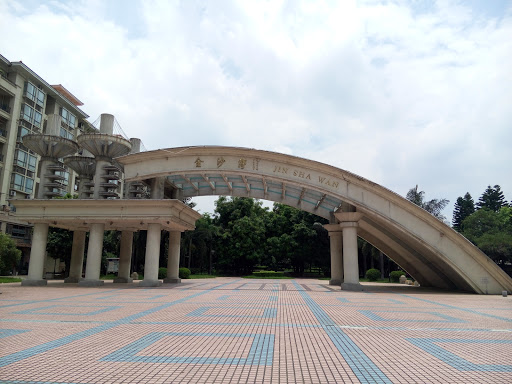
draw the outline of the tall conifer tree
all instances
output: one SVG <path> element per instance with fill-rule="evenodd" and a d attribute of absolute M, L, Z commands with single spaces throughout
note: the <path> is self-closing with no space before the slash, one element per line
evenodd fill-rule
<path fill-rule="evenodd" d="M 491 211 L 498 212 L 502 206 L 507 206 L 507 202 L 504 197 L 504 195 L 499 185 L 492 187 L 489 185 L 480 198 L 477 204 L 478 209 L 485 208 L 489 208 Z"/>
<path fill-rule="evenodd" d="M 475 208 L 474 201 L 468 191 L 463 197 L 458 197 L 458 198 L 455 204 L 453 216 L 452 225 L 454 229 L 460 232 L 462 229 L 462 223 L 464 219 L 470 215 L 475 212 Z"/>

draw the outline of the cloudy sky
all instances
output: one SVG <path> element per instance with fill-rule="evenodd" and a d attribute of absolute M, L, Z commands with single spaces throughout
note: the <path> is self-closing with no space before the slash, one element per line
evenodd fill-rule
<path fill-rule="evenodd" d="M 141 138 L 148 149 L 194 145 L 229 145 L 276 151 L 327 163 L 363 176 L 404 196 L 417 183 L 427 199 L 444 197 L 451 201 L 444 213 L 451 222 L 454 201 L 468 191 L 476 201 L 488 185 L 500 184 L 508 201 L 512 200 L 512 2 L 499 0 L 431 1 L 218 1 L 86 0 L 82 1 L 0 0 L 0 53 L 12 62 L 21 60 L 51 84 L 60 83 L 84 102 L 83 110 L 94 120 L 103 112 L 113 113 L 128 136 Z M 199 207 L 209 211 L 208 202 Z"/>

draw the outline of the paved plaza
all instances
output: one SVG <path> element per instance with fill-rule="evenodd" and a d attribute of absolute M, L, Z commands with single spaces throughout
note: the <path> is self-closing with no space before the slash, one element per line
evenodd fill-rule
<path fill-rule="evenodd" d="M 53 281 L 47 287 L 21 287 L 19 283 L 0 285 L 0 383 L 512 383 L 512 297 L 447 293 L 412 287 L 392 286 L 382 289 L 372 285 L 368 292 L 349 292 L 315 279 L 265 280 L 230 278 L 187 280 L 181 284 L 150 288 L 108 283 L 102 287 L 88 288 Z"/>

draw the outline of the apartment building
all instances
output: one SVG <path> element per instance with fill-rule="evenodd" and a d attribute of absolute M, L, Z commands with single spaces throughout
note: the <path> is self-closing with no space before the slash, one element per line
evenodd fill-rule
<path fill-rule="evenodd" d="M 11 62 L 0 54 L 0 231 L 10 234 L 16 240 L 18 248 L 23 251 L 24 261 L 29 257 L 32 229 L 29 224 L 17 219 L 14 206 L 7 200 L 30 199 L 37 195 L 40 179 L 38 168 L 40 156 L 23 145 L 22 137 L 28 134 L 39 133 L 46 133 L 47 115 L 54 114 L 61 116 L 60 136 L 74 140 L 79 133 L 96 131 L 94 127 L 86 120 L 89 116 L 78 107 L 84 105 L 62 85 L 51 85 L 22 62 Z M 78 182 L 76 173 L 59 160 L 52 192 L 53 196 L 76 192 Z"/>

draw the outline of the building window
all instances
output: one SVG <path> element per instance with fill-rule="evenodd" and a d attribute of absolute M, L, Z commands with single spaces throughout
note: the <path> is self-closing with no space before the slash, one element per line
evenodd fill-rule
<path fill-rule="evenodd" d="M 34 172 L 36 171 L 37 165 L 37 157 L 29 153 L 18 148 L 15 152 L 15 161 L 13 171 L 21 174 L 26 176 L 33 177 Z"/>
<path fill-rule="evenodd" d="M 23 137 L 26 135 L 31 133 L 32 132 L 28 129 L 22 126 L 19 126 L 18 129 L 17 141 L 20 142 L 21 142 Z"/>
<path fill-rule="evenodd" d="M 60 115 L 62 118 L 62 126 L 60 134 L 61 136 L 69 139 L 73 139 L 74 137 L 73 132 L 76 127 L 76 117 L 71 113 L 69 111 L 62 107 L 60 107 Z"/>
<path fill-rule="evenodd" d="M 14 238 L 24 238 L 30 234 L 30 228 L 24 227 L 25 226 L 13 225 L 8 225 L 7 232 Z"/>
<path fill-rule="evenodd" d="M 60 136 L 65 138 L 73 140 L 74 137 L 72 133 L 67 131 L 65 128 L 61 127 L 60 132 Z"/>
<path fill-rule="evenodd" d="M 36 171 L 37 158 L 35 156 L 31 155 L 29 155 L 28 168 L 29 171 L 34 172 Z"/>
<path fill-rule="evenodd" d="M 17 149 L 15 159 L 16 157 L 16 164 L 21 167 L 26 168 L 27 168 L 27 166 L 28 154 L 25 152 Z"/>
<path fill-rule="evenodd" d="M 25 97 L 26 97 L 34 102 L 36 98 L 36 88 L 32 83 L 28 82 L 26 82 L 25 85 Z"/>
<path fill-rule="evenodd" d="M 29 178 L 26 178 L 25 185 L 25 192 L 32 194 L 31 193 L 33 192 L 34 180 Z"/>
<path fill-rule="evenodd" d="M 22 118 L 30 122 L 32 122 L 33 115 L 34 111 L 29 105 L 25 104 L 24 104 L 22 108 L 22 112 L 21 117 Z"/>
<path fill-rule="evenodd" d="M 14 175 L 13 173 L 13 188 L 18 190 L 23 191 L 24 185 L 25 177 L 19 174 L 15 173 Z"/>
<path fill-rule="evenodd" d="M 39 112 L 35 110 L 30 106 L 27 104 L 23 104 L 21 111 L 20 117 L 25 120 L 32 124 L 38 128 L 42 127 L 41 126 L 42 120 L 42 114 Z"/>
<path fill-rule="evenodd" d="M 55 174 L 60 176 L 64 177 L 64 179 L 59 181 L 63 186 L 63 187 L 67 187 L 69 183 L 69 172 L 63 171 L 56 171 Z"/>
<path fill-rule="evenodd" d="M 42 90 L 38 89 L 35 85 L 27 81 L 25 84 L 24 96 L 29 99 L 36 103 L 38 105 L 42 107 L 44 106 L 45 94 Z"/>
<path fill-rule="evenodd" d="M 13 173 L 12 176 L 12 184 L 11 188 L 20 191 L 30 194 L 33 192 L 34 182 L 33 178 L 26 177 L 22 175 L 17 173 Z"/>

